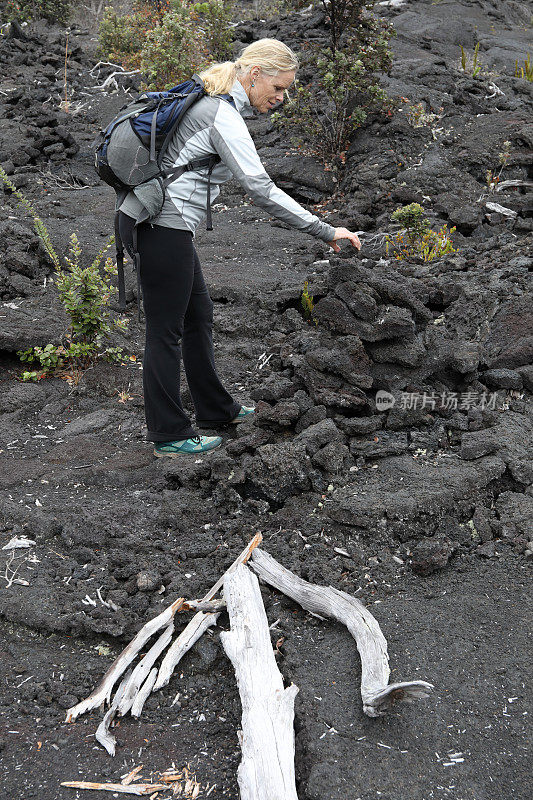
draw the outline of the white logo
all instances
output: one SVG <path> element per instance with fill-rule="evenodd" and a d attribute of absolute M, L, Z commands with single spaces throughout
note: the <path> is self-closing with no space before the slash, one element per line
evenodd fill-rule
<path fill-rule="evenodd" d="M 392 394 L 388 392 L 383 390 L 379 390 L 376 394 L 375 403 L 376 401 L 376 407 L 378 411 L 384 411 L 390 409 L 394 406 L 395 402 L 395 398 Z"/>

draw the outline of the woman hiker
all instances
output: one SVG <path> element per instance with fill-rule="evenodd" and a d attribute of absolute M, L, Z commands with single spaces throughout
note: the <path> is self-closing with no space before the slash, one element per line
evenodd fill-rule
<path fill-rule="evenodd" d="M 180 396 L 180 360 L 182 354 L 186 376 L 196 413 L 196 426 L 212 428 L 227 423 L 238 423 L 254 414 L 254 408 L 240 405 L 223 386 L 215 368 L 212 337 L 213 307 L 193 242 L 194 231 L 206 214 L 207 178 L 206 169 L 185 172 L 168 186 L 161 213 L 151 222 L 138 225 L 137 244 L 146 323 L 146 339 L 143 366 L 144 402 L 149 441 L 154 442 L 155 456 L 166 457 L 207 452 L 222 444 L 222 437 L 199 435 L 183 408 Z M 213 200 L 219 195 L 219 186 L 234 176 L 255 203 L 280 220 L 328 243 L 336 251 L 340 251 L 337 240 L 348 239 L 358 250 L 361 245 L 357 235 L 342 227 L 334 228 L 306 210 L 273 183 L 263 167 L 241 113 L 252 106 L 263 114 L 283 100 L 285 90 L 293 83 L 299 64 L 295 53 L 279 40 L 265 38 L 246 46 L 235 62 L 216 63 L 200 74 L 208 94 L 193 105 L 184 116 L 163 159 L 163 168 L 168 169 L 217 153 L 221 160 L 214 168 L 211 176 Z M 120 205 L 119 228 L 122 240 L 131 253 L 133 222 L 140 209 L 140 202 L 131 191 Z M 232 95 L 226 99 L 217 95 Z"/>

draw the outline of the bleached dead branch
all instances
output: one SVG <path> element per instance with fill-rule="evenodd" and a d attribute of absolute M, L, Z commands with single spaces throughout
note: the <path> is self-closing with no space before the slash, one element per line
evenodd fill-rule
<path fill-rule="evenodd" d="M 273 557 L 257 548 L 252 555 L 251 566 L 259 576 L 264 581 L 290 597 L 311 613 L 335 619 L 346 626 L 356 641 L 362 664 L 361 691 L 364 713 L 371 717 L 381 716 L 398 700 L 409 701 L 416 698 L 426 697 L 434 686 L 422 680 L 388 684 L 390 672 L 386 640 L 376 620 L 360 601 L 344 592 L 331 587 L 318 586 L 303 580 L 277 562 Z"/>
<path fill-rule="evenodd" d="M 122 717 L 130 710 L 139 691 L 154 664 L 163 651 L 170 643 L 174 629 L 174 624 L 172 620 L 169 625 L 156 641 L 148 652 L 136 666 L 126 687 L 117 708 L 117 714 Z"/>
<path fill-rule="evenodd" d="M 154 688 L 155 691 L 167 685 L 176 666 L 184 655 L 208 627 L 215 624 L 219 613 L 206 613 L 199 611 L 192 619 L 171 647 L 162 662 Z M 224 574 L 213 586 L 200 602 L 201 604 L 210 602 L 222 587 L 226 576 L 235 570 L 239 564 L 246 563 L 253 551 L 262 542 L 262 536 L 259 532 L 241 553 Z"/>
<path fill-rule="evenodd" d="M 257 577 L 243 564 L 227 575 L 224 582 L 224 592 L 232 630 L 221 633 L 222 644 L 233 665 L 236 674 L 242 706 L 242 731 L 239 736 L 243 759 L 238 769 L 238 780 L 241 800 L 297 800 L 294 767 L 294 701 L 299 688 L 293 684 L 285 690 L 282 676 L 277 667 L 271 642 L 269 628 Z"/>
<path fill-rule="evenodd" d="M 184 598 L 178 598 L 166 609 L 153 619 L 144 625 L 134 638 L 121 653 L 106 673 L 96 688 L 87 698 L 68 710 L 66 720 L 68 722 L 72 722 L 80 715 L 109 701 L 113 687 L 120 676 L 134 659 L 144 644 L 150 639 L 152 635 L 163 627 L 169 625 L 175 614 L 184 604 Z"/>

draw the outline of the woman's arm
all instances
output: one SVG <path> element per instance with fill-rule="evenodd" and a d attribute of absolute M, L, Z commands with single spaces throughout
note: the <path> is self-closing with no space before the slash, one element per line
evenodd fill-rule
<path fill-rule="evenodd" d="M 348 238 L 344 236 L 338 236 L 338 231 L 347 229 L 336 229 L 305 209 L 286 193 L 277 187 L 265 170 L 243 119 L 225 102 L 221 101 L 211 129 L 211 143 L 223 162 L 256 204 L 278 219 L 297 229 L 304 231 L 329 243 L 333 242 L 336 238 Z"/>

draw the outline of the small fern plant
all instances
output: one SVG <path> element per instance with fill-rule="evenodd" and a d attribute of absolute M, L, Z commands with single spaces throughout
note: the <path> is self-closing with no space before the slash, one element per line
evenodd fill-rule
<path fill-rule="evenodd" d="M 530 58 L 529 52 L 524 60 L 524 66 L 519 65 L 518 59 L 515 62 L 515 77 L 519 77 L 528 81 L 529 82 L 533 82 L 533 63 Z"/>
<path fill-rule="evenodd" d="M 305 320 L 310 323 L 312 322 L 317 326 L 317 320 L 313 318 L 314 300 L 313 296 L 309 294 L 308 285 L 308 281 L 305 281 L 303 287 L 301 298 L 301 304 L 303 311 L 303 315 Z"/>
<path fill-rule="evenodd" d="M 111 324 L 109 302 L 114 291 L 112 280 L 116 273 L 116 266 L 106 254 L 114 242 L 114 236 L 107 241 L 90 265 L 85 268 L 82 264 L 82 249 L 76 234 L 71 234 L 68 252 L 62 262 L 51 240 L 48 230 L 30 202 L 11 181 L 0 166 L 0 178 L 32 218 L 35 231 L 39 237 L 47 254 L 55 269 L 54 278 L 62 304 L 70 318 L 70 329 L 60 344 L 49 343 L 44 346 L 35 346 L 17 353 L 22 362 L 41 366 L 40 368 L 23 372 L 22 381 L 39 380 L 62 369 L 74 371 L 74 376 L 65 375 L 76 383 L 82 372 L 99 358 L 122 360 L 122 352 L 120 348 L 104 346 L 111 333 L 111 325 L 122 332 L 127 329 L 128 319 L 115 318 Z"/>

